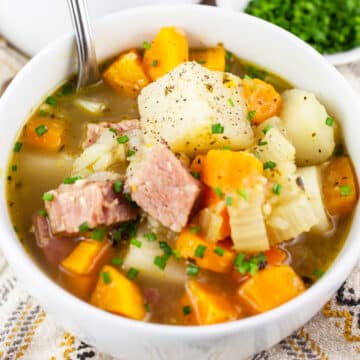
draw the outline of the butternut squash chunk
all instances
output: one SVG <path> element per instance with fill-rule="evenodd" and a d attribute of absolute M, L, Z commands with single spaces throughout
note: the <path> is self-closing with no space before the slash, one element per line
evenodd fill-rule
<path fill-rule="evenodd" d="M 162 27 L 160 30 L 154 40 L 151 44 L 150 48 L 145 51 L 143 59 L 143 64 L 146 72 L 151 79 L 155 80 L 169 72 L 182 63 L 187 61 L 189 57 L 189 48 L 186 36 L 182 31 L 173 27 Z"/>
<path fill-rule="evenodd" d="M 249 114 L 248 116 L 250 121 L 257 125 L 269 118 L 273 116 L 278 115 L 280 112 L 282 100 L 280 94 L 275 90 L 273 86 L 259 79 L 244 79 L 242 82 L 243 86 L 244 96 L 245 97 Z"/>
<path fill-rule="evenodd" d="M 65 126 L 63 121 L 55 119 L 48 117 L 42 117 L 38 116 L 31 119 L 26 125 L 24 131 L 24 142 L 31 145 L 35 147 L 46 151 L 55 152 L 59 150 L 63 146 Z"/>
<path fill-rule="evenodd" d="M 95 286 L 97 279 L 95 275 L 79 275 L 68 272 L 60 272 L 60 276 L 62 284 L 64 284 L 65 288 L 83 300 L 88 301 L 92 291 Z"/>
<path fill-rule="evenodd" d="M 196 321 L 198 325 L 207 325 L 219 323 L 234 320 L 239 317 L 239 315 L 235 307 L 227 296 L 212 288 L 208 285 L 199 283 L 199 282 L 192 280 L 188 282 L 186 289 L 192 305 L 192 309 L 194 313 Z"/>
<path fill-rule="evenodd" d="M 137 96 L 142 88 L 146 86 L 149 82 L 149 80 L 142 66 L 140 55 L 136 50 L 131 50 L 119 56 L 105 71 L 103 75 L 104 80 L 115 90 L 121 93 L 123 93 L 129 96 Z"/>
<path fill-rule="evenodd" d="M 176 248 L 182 257 L 194 259 L 199 267 L 216 272 L 224 273 L 230 271 L 236 254 L 232 251 L 216 245 L 216 243 L 209 243 L 199 234 L 191 232 L 191 228 L 182 231 L 176 241 Z M 217 248 L 221 248 L 220 252 Z"/>
<path fill-rule="evenodd" d="M 191 50 L 189 56 L 190 60 L 196 61 L 210 70 L 217 71 L 225 71 L 225 50 L 223 46 L 217 46 L 213 48 L 197 49 Z"/>
<path fill-rule="evenodd" d="M 279 266 L 272 266 L 260 271 L 241 285 L 237 293 L 238 299 L 240 303 L 249 314 L 258 314 L 272 309 L 290 300 L 300 294 L 306 289 L 301 279 L 289 265 L 281 265 Z"/>
<path fill-rule="evenodd" d="M 356 176 L 349 158 L 344 156 L 333 159 L 326 169 L 323 178 L 323 198 L 327 211 L 332 215 L 343 215 L 351 212 L 357 203 L 358 193 Z"/>
<path fill-rule="evenodd" d="M 95 289 L 91 296 L 91 304 L 104 310 L 125 316 L 133 319 L 142 320 L 146 315 L 143 296 L 137 285 L 126 278 L 127 277 L 111 266 L 106 265 L 102 269 Z"/>
<path fill-rule="evenodd" d="M 70 254 L 61 262 L 61 266 L 68 271 L 74 274 L 82 275 L 86 275 L 92 272 L 92 271 L 96 266 L 99 261 L 104 258 L 110 247 L 110 242 L 106 241 L 100 242 L 92 240 L 85 240 L 80 242 Z"/>
<path fill-rule="evenodd" d="M 210 150 L 203 162 L 201 170 L 201 178 L 204 183 L 213 189 L 218 188 L 224 193 L 231 192 L 244 188 L 252 187 L 258 183 L 263 173 L 263 165 L 255 156 L 249 153 L 240 151 L 218 150 Z"/>

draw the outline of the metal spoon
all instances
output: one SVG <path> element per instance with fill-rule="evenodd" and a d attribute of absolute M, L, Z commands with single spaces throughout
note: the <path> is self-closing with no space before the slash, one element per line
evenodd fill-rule
<path fill-rule="evenodd" d="M 87 0 L 67 0 L 75 33 L 78 58 L 78 71 L 79 69 L 77 84 L 77 88 L 78 90 L 83 87 L 89 85 L 94 84 L 100 81 L 100 75 L 98 67 L 95 49 L 89 17 L 87 4 Z"/>

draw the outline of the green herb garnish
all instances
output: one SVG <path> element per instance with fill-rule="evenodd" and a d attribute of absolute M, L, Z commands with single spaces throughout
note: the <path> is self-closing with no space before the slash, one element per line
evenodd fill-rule
<path fill-rule="evenodd" d="M 11 168 L 12 171 L 17 171 L 17 165 L 12 165 Z"/>
<path fill-rule="evenodd" d="M 272 161 L 268 161 L 264 163 L 263 166 L 264 170 L 267 169 L 274 169 L 276 167 L 276 163 Z"/>
<path fill-rule="evenodd" d="M 214 251 L 217 255 L 222 256 L 224 255 L 224 249 L 220 247 L 216 246 L 214 249 Z"/>
<path fill-rule="evenodd" d="M 162 256 L 156 256 L 154 259 L 154 265 L 155 265 L 162 270 L 164 270 L 167 264 L 168 258 L 168 256 L 164 255 L 160 255 Z"/>
<path fill-rule="evenodd" d="M 129 140 L 128 136 L 127 135 L 123 135 L 117 138 L 117 142 L 120 144 L 124 144 L 128 142 Z"/>
<path fill-rule="evenodd" d="M 269 124 L 270 125 L 268 125 L 263 128 L 263 132 L 266 136 L 266 134 L 271 128 L 273 128 L 273 126 Z"/>
<path fill-rule="evenodd" d="M 79 232 L 85 232 L 89 230 L 89 227 L 87 222 L 84 222 L 80 224 L 79 227 Z"/>
<path fill-rule="evenodd" d="M 332 127 L 334 122 L 334 121 L 331 117 L 327 117 L 325 122 L 327 126 Z"/>
<path fill-rule="evenodd" d="M 152 61 L 151 65 L 152 67 L 156 67 L 158 64 L 158 59 L 157 61 L 156 59 Z"/>
<path fill-rule="evenodd" d="M 45 193 L 44 195 L 43 193 L 42 199 L 45 201 L 52 201 L 54 199 L 54 195 L 50 193 Z"/>
<path fill-rule="evenodd" d="M 224 132 L 224 126 L 219 123 L 218 123 L 211 125 L 211 130 L 212 134 L 223 134 Z"/>
<path fill-rule="evenodd" d="M 280 195 L 282 186 L 280 185 L 282 184 L 276 183 L 275 183 L 272 188 L 273 193 L 277 195 Z"/>
<path fill-rule="evenodd" d="M 191 174 L 193 177 L 199 180 L 200 178 L 200 173 L 198 172 L 192 171 Z"/>
<path fill-rule="evenodd" d="M 94 229 L 91 233 L 91 239 L 98 241 L 102 241 L 104 239 L 106 232 L 107 231 L 103 228 L 96 228 L 98 229 Z"/>
<path fill-rule="evenodd" d="M 252 110 L 248 112 L 248 119 L 251 123 L 253 121 L 256 111 L 257 110 Z"/>
<path fill-rule="evenodd" d="M 54 96 L 48 96 L 45 101 L 45 103 L 49 105 L 54 107 L 55 106 L 57 105 L 57 101 Z"/>
<path fill-rule="evenodd" d="M 38 212 L 38 215 L 42 217 L 46 217 L 47 215 L 47 214 L 46 210 L 42 209 L 41 208 Z"/>
<path fill-rule="evenodd" d="M 221 189 L 222 188 L 216 187 L 213 189 L 216 194 L 219 198 L 222 198 L 223 197 L 223 193 Z"/>
<path fill-rule="evenodd" d="M 198 245 L 195 250 L 195 251 L 194 255 L 199 258 L 203 258 L 206 251 L 207 247 L 203 245 Z"/>
<path fill-rule="evenodd" d="M 352 190 L 350 186 L 346 185 L 341 185 L 340 187 L 339 185 L 340 195 L 345 197 L 346 196 L 350 196 L 352 192 Z"/>
<path fill-rule="evenodd" d="M 234 102 L 232 98 L 229 98 L 228 101 L 231 107 L 234 107 L 235 106 Z"/>
<path fill-rule="evenodd" d="M 133 238 L 130 240 L 130 244 L 138 248 L 141 248 L 142 246 L 142 242 L 135 238 Z"/>
<path fill-rule="evenodd" d="M 189 262 L 186 268 L 186 271 L 187 275 L 192 276 L 197 276 L 199 272 L 199 269 L 197 265 L 193 263 Z"/>
<path fill-rule="evenodd" d="M 190 226 L 189 229 L 190 232 L 196 234 L 200 232 L 201 231 L 201 227 L 199 226 Z"/>
<path fill-rule="evenodd" d="M 147 41 L 143 41 L 143 47 L 145 50 L 149 50 L 151 47 L 151 43 Z"/>
<path fill-rule="evenodd" d="M 131 150 L 131 149 L 127 151 L 127 157 L 129 157 L 133 156 L 136 152 L 135 150 Z"/>
<path fill-rule="evenodd" d="M 123 260 L 124 259 L 120 258 L 116 257 L 118 258 L 113 258 L 111 261 L 113 265 L 117 266 L 121 266 L 123 264 Z"/>
<path fill-rule="evenodd" d="M 316 276 L 314 277 L 319 278 L 323 276 L 324 275 L 324 271 L 320 270 L 322 269 L 317 268 L 315 270 L 314 268 L 313 274 L 312 272 L 313 276 Z"/>
<path fill-rule="evenodd" d="M 105 285 L 110 284 L 111 282 L 111 277 L 109 272 L 101 272 L 100 275 L 102 280 Z"/>
<path fill-rule="evenodd" d="M 183 306 L 182 311 L 183 311 L 183 315 L 186 316 L 190 314 L 191 314 L 192 311 L 191 306 L 187 305 L 185 306 Z"/>
<path fill-rule="evenodd" d="M 232 204 L 232 197 L 228 196 L 226 196 L 225 202 L 227 206 L 231 206 Z"/>
<path fill-rule="evenodd" d="M 20 142 L 16 142 L 13 148 L 13 152 L 20 152 L 21 149 L 23 144 Z"/>
<path fill-rule="evenodd" d="M 118 180 L 114 183 L 113 188 L 114 192 L 116 193 L 120 193 L 122 189 L 123 183 L 122 181 Z"/>
<path fill-rule="evenodd" d="M 128 279 L 132 280 L 136 278 L 138 276 L 139 272 L 140 271 L 134 268 L 130 268 L 127 273 L 127 275 Z"/>
<path fill-rule="evenodd" d="M 144 233 L 144 237 L 149 241 L 153 241 L 157 240 L 157 237 L 155 233 L 154 232 L 150 232 L 145 234 Z"/>
<path fill-rule="evenodd" d="M 75 176 L 73 177 L 65 178 L 63 183 L 66 184 L 74 184 L 76 181 L 81 179 L 81 176 Z"/>
<path fill-rule="evenodd" d="M 36 131 L 37 136 L 42 136 L 46 133 L 48 132 L 48 127 L 45 125 L 42 124 L 40 125 L 39 126 L 35 128 L 35 133 Z"/>
<path fill-rule="evenodd" d="M 247 200 L 248 196 L 247 198 L 247 193 L 246 191 L 242 189 L 238 189 L 237 192 L 244 200 Z"/>

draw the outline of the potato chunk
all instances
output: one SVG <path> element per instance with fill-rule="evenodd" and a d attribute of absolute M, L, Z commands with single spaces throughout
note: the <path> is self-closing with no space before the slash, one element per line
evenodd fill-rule
<path fill-rule="evenodd" d="M 210 149 L 225 146 L 230 146 L 235 150 L 245 149 L 254 143 L 254 135 L 247 117 L 247 111 L 245 101 L 242 95 L 242 89 L 240 79 L 233 75 L 209 70 L 195 62 L 186 62 L 155 82 L 144 88 L 138 98 L 139 111 L 141 116 L 141 123 L 146 143 L 151 144 L 165 140 L 174 152 L 183 152 L 189 156 L 199 152 L 205 152 Z"/>

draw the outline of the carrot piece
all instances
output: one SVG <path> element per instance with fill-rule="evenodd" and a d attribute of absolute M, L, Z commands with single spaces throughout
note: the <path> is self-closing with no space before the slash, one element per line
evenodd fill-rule
<path fill-rule="evenodd" d="M 178 314 L 179 313 L 178 317 L 180 321 L 181 324 L 186 325 L 197 325 L 198 323 L 194 309 L 192 305 L 192 303 L 187 292 L 186 291 L 180 299 L 179 302 Z"/>
<path fill-rule="evenodd" d="M 244 152 L 217 150 L 210 150 L 207 154 L 203 162 L 201 173 L 201 178 L 204 183 L 213 189 L 218 188 L 224 193 L 235 191 L 241 188 L 246 188 L 251 187 L 258 183 L 263 172 L 263 165 L 256 157 L 249 153 Z"/>
<path fill-rule="evenodd" d="M 182 63 L 188 60 L 189 54 L 189 48 L 186 36 L 182 31 L 173 27 L 162 27 L 156 36 L 149 49 L 145 51 L 143 59 L 143 64 L 146 72 L 151 79 L 155 80 L 169 72 Z"/>
<path fill-rule="evenodd" d="M 67 272 L 60 272 L 60 280 L 67 290 L 84 300 L 87 302 L 96 283 L 97 278 L 93 275 L 80 275 L 74 274 Z"/>
<path fill-rule="evenodd" d="M 74 274 L 82 275 L 86 275 L 91 273 L 99 262 L 107 255 L 111 246 L 110 242 L 106 241 L 100 242 L 92 240 L 85 240 L 80 242 L 75 248 L 61 263 L 62 268 Z"/>
<path fill-rule="evenodd" d="M 200 173 L 201 172 L 202 164 L 205 158 L 205 155 L 197 155 L 192 162 L 190 168 L 191 171 Z"/>
<path fill-rule="evenodd" d="M 135 50 L 131 50 L 121 55 L 107 68 L 103 74 L 104 80 L 115 90 L 121 93 L 123 93 L 129 96 L 137 96 L 142 88 L 146 86 L 149 82 L 149 80 L 142 66 L 140 54 Z"/>
<path fill-rule="evenodd" d="M 91 296 L 90 302 L 95 306 L 110 312 L 126 316 L 133 319 L 142 320 L 146 315 L 143 296 L 138 286 L 129 280 L 120 272 L 111 266 L 105 265 L 102 269 L 95 289 Z"/>
<path fill-rule="evenodd" d="M 235 257 L 235 253 L 229 249 L 221 248 L 224 252 L 221 256 L 216 250 L 216 248 L 221 246 L 216 245 L 216 243 L 209 243 L 203 239 L 203 237 L 199 234 L 193 233 L 188 229 L 184 229 L 177 238 L 176 243 L 176 248 L 182 257 L 194 259 L 199 267 L 216 272 L 224 273 L 230 271 Z M 201 248 L 205 247 L 205 250 L 202 256 L 198 256 L 197 249 Z"/>
<path fill-rule="evenodd" d="M 201 203 L 201 207 L 210 207 L 218 204 L 221 200 L 220 198 L 212 188 L 207 186 L 204 186 L 202 194 Z"/>
<path fill-rule="evenodd" d="M 267 260 L 267 264 L 270 265 L 281 265 L 287 258 L 287 253 L 283 250 L 277 247 L 273 247 L 263 253 L 265 254 Z"/>
<path fill-rule="evenodd" d="M 206 325 L 219 323 L 237 319 L 239 315 L 235 306 L 226 295 L 220 293 L 220 292 L 206 284 L 202 284 L 194 280 L 192 280 L 187 283 L 186 288 L 196 320 L 197 324 L 202 325 Z"/>
<path fill-rule="evenodd" d="M 63 143 L 64 133 L 65 129 L 65 125 L 63 121 L 55 119 L 48 117 L 33 117 L 26 125 L 24 131 L 24 142 L 40 149 L 53 152 L 57 151 L 62 147 Z"/>
<path fill-rule="evenodd" d="M 219 71 L 225 71 L 225 50 L 223 46 L 216 46 L 218 47 L 203 49 L 199 49 L 191 50 L 189 56 L 190 60 L 195 61 L 203 65 L 210 70 Z"/>
<path fill-rule="evenodd" d="M 342 156 L 332 160 L 331 162 L 325 170 L 323 178 L 323 197 L 326 208 L 331 215 L 343 215 L 352 211 L 356 204 L 358 196 L 357 182 L 355 173 L 350 160 L 348 156 Z"/>
<path fill-rule="evenodd" d="M 280 94 L 275 90 L 273 86 L 259 79 L 244 79 L 242 82 L 245 100 L 246 100 L 247 108 L 249 113 L 253 111 L 252 116 L 248 115 L 254 124 L 259 124 L 267 119 L 280 113 L 281 104 L 282 102 Z"/>
<path fill-rule="evenodd" d="M 306 289 L 301 279 L 289 265 L 281 265 L 279 266 L 272 266 L 260 271 L 242 284 L 237 292 L 237 296 L 240 303 L 250 314 L 258 314 L 274 308 L 288 301 L 301 293 Z"/>

